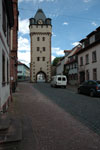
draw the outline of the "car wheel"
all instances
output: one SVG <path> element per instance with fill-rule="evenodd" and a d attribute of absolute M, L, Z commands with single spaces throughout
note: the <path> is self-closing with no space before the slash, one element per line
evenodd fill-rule
<path fill-rule="evenodd" d="M 90 96 L 93 97 L 94 97 L 94 91 L 90 91 Z"/>

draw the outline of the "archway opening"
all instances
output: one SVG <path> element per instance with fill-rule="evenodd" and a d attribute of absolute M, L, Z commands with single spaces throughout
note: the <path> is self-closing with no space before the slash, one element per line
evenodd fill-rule
<path fill-rule="evenodd" d="M 38 72 L 36 78 L 38 83 L 39 82 L 46 82 L 46 74 L 43 72 Z"/>

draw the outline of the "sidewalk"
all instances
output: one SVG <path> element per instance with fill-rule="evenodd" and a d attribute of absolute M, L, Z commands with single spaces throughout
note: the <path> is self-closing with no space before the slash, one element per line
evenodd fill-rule
<path fill-rule="evenodd" d="M 81 123 L 73 118 L 73 116 L 72 116 L 57 105 L 55 104 L 47 97 L 34 88 L 31 83 L 20 83 L 18 86 L 17 91 L 13 96 L 13 102 L 9 109 L 9 114 L 13 116 L 18 117 L 22 119 L 23 131 L 23 139 L 20 145 L 18 150 L 100 150 L 100 136 L 99 136 Z"/>

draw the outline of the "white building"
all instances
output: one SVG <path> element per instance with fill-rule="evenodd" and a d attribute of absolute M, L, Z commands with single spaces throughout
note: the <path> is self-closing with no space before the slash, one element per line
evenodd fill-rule
<path fill-rule="evenodd" d="M 30 19 L 30 27 L 29 25 L 30 31 L 31 47 L 31 59 L 30 70 L 31 70 L 30 74 L 31 78 L 31 82 L 37 82 L 39 78 L 38 78 L 40 75 L 40 79 L 44 79 L 42 80 L 48 82 L 51 80 L 51 40 L 52 30 L 51 19 L 46 17 L 42 9 L 38 9 L 38 10 L 35 16 L 33 16 L 35 17 Z"/>
<path fill-rule="evenodd" d="M 24 64 L 20 62 L 18 62 L 17 72 L 19 73 L 17 73 L 18 79 L 19 81 L 28 80 L 30 79 L 30 68 Z"/>
<path fill-rule="evenodd" d="M 56 67 L 56 74 L 59 75 L 63 75 L 64 71 L 64 66 L 68 58 L 68 54 L 69 55 L 71 51 L 69 50 L 64 50 L 65 56 L 61 58 Z"/>
<path fill-rule="evenodd" d="M 13 25 L 14 21 L 13 14 L 13 9 L 12 0 L 0 0 L 0 111 L 1 111 L 5 112 L 9 104 L 10 98 L 11 100 L 10 91 L 10 60 L 9 56 L 10 52 L 10 30 Z"/>
<path fill-rule="evenodd" d="M 65 57 L 62 57 L 58 63 L 56 67 L 56 74 L 59 75 L 63 75 L 64 67 L 65 61 Z"/>
<path fill-rule="evenodd" d="M 82 48 L 78 53 L 78 69 L 79 79 L 79 83 L 81 83 L 86 80 L 100 80 L 100 27 L 98 27 L 95 31 L 91 32 L 86 38 L 80 41 L 82 44 Z"/>

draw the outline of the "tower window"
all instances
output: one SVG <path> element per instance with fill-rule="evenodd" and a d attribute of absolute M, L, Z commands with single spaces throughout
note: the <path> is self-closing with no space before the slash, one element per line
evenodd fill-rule
<path fill-rule="evenodd" d="M 41 48 L 37 47 L 37 51 L 41 50 L 39 49 Z"/>
<path fill-rule="evenodd" d="M 40 57 L 37 57 L 37 61 L 40 61 Z"/>
<path fill-rule="evenodd" d="M 45 57 L 43 57 L 43 61 L 45 61 Z"/>
<path fill-rule="evenodd" d="M 47 50 L 45 49 L 47 48 L 43 47 L 43 51 Z"/>
<path fill-rule="evenodd" d="M 45 37 L 42 37 L 42 40 L 45 41 Z"/>
<path fill-rule="evenodd" d="M 37 37 L 37 41 L 40 41 L 40 37 Z"/>

